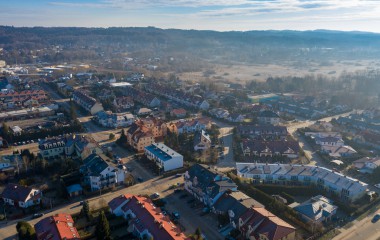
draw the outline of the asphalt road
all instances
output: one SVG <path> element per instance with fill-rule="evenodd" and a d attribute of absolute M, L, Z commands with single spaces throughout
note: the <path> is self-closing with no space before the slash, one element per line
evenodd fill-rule
<path fill-rule="evenodd" d="M 170 211 L 178 210 L 181 215 L 180 224 L 187 227 L 185 233 L 192 234 L 199 225 L 202 229 L 202 232 L 210 239 L 223 239 L 217 230 L 215 218 L 210 216 L 206 217 L 202 217 L 199 215 L 200 211 L 191 208 L 184 202 L 190 198 L 181 199 L 179 194 L 174 194 L 173 190 L 169 190 L 169 187 L 174 184 L 183 182 L 183 178 L 174 178 L 176 177 L 162 178 L 156 177 L 146 181 L 143 183 L 109 193 L 98 196 L 88 199 L 91 207 L 99 207 L 104 202 L 108 202 L 119 195 L 128 193 L 137 194 L 147 194 L 149 195 L 157 191 L 163 198 L 167 198 L 168 205 L 167 209 Z M 31 217 L 25 217 L 27 218 L 8 222 L 7 224 L 1 223 L 0 226 L 0 239 L 4 239 L 8 240 L 12 239 L 16 239 L 16 225 L 18 221 L 23 220 L 27 221 L 33 225 L 38 222 L 41 218 L 37 219 L 31 219 Z M 54 208 L 53 211 L 45 212 L 45 217 L 60 213 L 64 213 L 73 214 L 78 212 L 82 209 L 78 202 L 68 203 L 67 205 Z"/>

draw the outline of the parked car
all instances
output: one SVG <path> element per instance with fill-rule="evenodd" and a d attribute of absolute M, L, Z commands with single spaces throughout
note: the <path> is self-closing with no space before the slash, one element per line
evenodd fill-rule
<path fill-rule="evenodd" d="M 376 223 L 380 218 L 380 213 L 377 213 L 373 218 L 371 221 L 372 223 Z"/>
<path fill-rule="evenodd" d="M 180 215 L 177 211 L 173 211 L 172 214 L 172 218 L 174 219 L 178 219 L 176 220 L 180 219 Z"/>
<path fill-rule="evenodd" d="M 43 216 L 45 214 L 41 213 L 36 213 L 32 215 L 32 218 L 35 219 Z"/>
<path fill-rule="evenodd" d="M 136 179 L 140 182 L 143 182 L 143 178 L 139 177 Z"/>
<path fill-rule="evenodd" d="M 177 177 L 181 177 L 183 175 L 179 173 L 178 173 L 174 176 Z"/>
<path fill-rule="evenodd" d="M 373 185 L 377 188 L 380 188 L 380 183 Z"/>
<path fill-rule="evenodd" d="M 151 196 L 152 199 L 155 199 L 160 197 L 160 194 L 156 192 L 157 193 L 153 193 Z"/>

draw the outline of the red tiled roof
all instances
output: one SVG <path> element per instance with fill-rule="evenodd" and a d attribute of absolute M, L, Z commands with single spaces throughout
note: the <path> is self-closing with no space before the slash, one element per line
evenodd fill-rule
<path fill-rule="evenodd" d="M 80 238 L 79 234 L 77 230 L 74 226 L 74 222 L 70 214 L 57 214 L 56 215 L 49 217 L 44 218 L 34 225 L 36 231 L 37 239 L 40 240 L 50 239 L 53 240 L 60 240 L 64 239 L 69 240 L 79 240 Z"/>
<path fill-rule="evenodd" d="M 124 199 L 124 201 L 113 199 L 110 203 L 111 209 L 115 209 L 127 199 L 130 200 L 121 208 L 125 212 L 131 210 L 134 214 L 136 216 L 131 223 L 141 232 L 147 229 L 154 239 L 177 240 L 183 240 L 187 238 L 181 231 L 174 223 L 170 221 L 169 217 L 163 215 L 160 208 L 155 207 L 150 199 L 142 196 L 138 196 L 129 194 L 126 194 L 117 198 Z"/>

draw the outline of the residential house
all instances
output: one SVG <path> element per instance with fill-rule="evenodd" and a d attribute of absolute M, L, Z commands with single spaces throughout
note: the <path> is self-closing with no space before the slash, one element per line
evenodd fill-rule
<path fill-rule="evenodd" d="M 239 219 L 242 215 L 248 211 L 252 207 L 264 207 L 263 205 L 245 194 L 240 191 L 227 191 L 220 197 L 212 207 L 212 211 L 217 214 L 225 215 L 226 213 L 229 218 L 231 226 L 236 229 L 238 225 Z"/>
<path fill-rule="evenodd" d="M 84 184 L 90 187 L 92 192 L 100 189 L 113 187 L 120 184 L 124 182 L 125 174 L 124 170 L 116 168 L 109 164 L 108 162 L 111 162 L 109 158 L 103 154 L 99 154 L 93 153 L 83 160 L 83 166 L 81 166 L 80 171 L 84 177 Z"/>
<path fill-rule="evenodd" d="M 96 99 L 89 96 L 85 91 L 81 90 L 77 90 L 73 92 L 73 100 L 79 105 L 89 112 L 93 115 L 98 112 L 104 110 L 102 104 L 96 101 Z"/>
<path fill-rule="evenodd" d="M 228 121 L 236 123 L 243 122 L 245 118 L 244 115 L 237 113 L 233 113 L 231 114 L 227 117 L 227 119 Z"/>
<path fill-rule="evenodd" d="M 353 162 L 353 166 L 358 170 L 363 173 L 372 173 L 375 168 L 380 167 L 380 157 L 375 157 L 371 158 L 367 157 L 364 157 Z"/>
<path fill-rule="evenodd" d="M 181 108 L 176 108 L 178 109 L 174 109 L 170 111 L 170 115 L 173 117 L 181 118 L 185 117 L 187 113 L 185 109 Z"/>
<path fill-rule="evenodd" d="M 128 97 L 122 96 L 124 97 L 118 97 L 114 98 L 113 104 L 119 113 L 123 111 L 128 110 L 134 107 L 134 101 L 132 97 Z"/>
<path fill-rule="evenodd" d="M 23 130 L 22 129 L 21 127 L 17 126 L 13 126 L 9 129 L 11 130 L 13 135 L 15 136 L 19 136 L 21 135 Z"/>
<path fill-rule="evenodd" d="M 158 167 L 165 172 L 183 167 L 183 156 L 175 151 L 164 144 L 160 143 L 154 143 L 144 148 L 145 154 L 147 158 L 155 162 Z"/>
<path fill-rule="evenodd" d="M 264 110 L 264 111 L 259 112 L 258 117 L 257 116 L 259 123 L 264 124 L 278 125 L 280 122 L 280 118 L 278 114 L 272 111 L 268 110 Z"/>
<path fill-rule="evenodd" d="M 142 118 L 134 122 L 128 130 L 127 133 L 127 143 L 139 152 L 143 152 L 145 147 L 150 145 L 156 141 L 158 141 L 162 139 L 166 136 L 167 132 L 167 128 L 166 124 L 162 120 L 157 118 L 150 117 L 148 118 Z"/>
<path fill-rule="evenodd" d="M 176 122 L 170 122 L 168 125 L 168 129 L 172 132 L 177 134 L 190 133 L 194 133 L 197 131 L 206 130 L 210 128 L 211 128 L 211 120 L 208 118 L 195 118 L 197 119 L 185 120 L 180 120 Z"/>
<path fill-rule="evenodd" d="M 286 127 L 284 126 L 264 125 L 241 125 L 243 126 L 238 126 L 237 129 L 238 133 L 242 135 L 249 136 L 256 139 L 264 139 L 271 140 L 280 139 L 284 140 L 288 136 L 288 132 Z"/>
<path fill-rule="evenodd" d="M 202 202 L 206 205 L 210 207 L 214 205 L 219 198 L 227 191 L 237 191 L 237 185 L 229 178 L 223 174 L 205 165 L 197 164 L 191 167 L 184 175 L 185 181 L 184 187 L 186 191 L 187 191 L 197 199 Z"/>
<path fill-rule="evenodd" d="M 151 109 L 147 108 L 140 108 L 137 113 L 138 116 L 145 116 L 150 115 L 153 111 Z"/>
<path fill-rule="evenodd" d="M 11 155 L 4 155 L 0 156 L 0 171 L 10 173 L 18 173 L 21 171 L 19 170 L 23 168 L 23 162 L 22 158 L 20 154 L 15 154 Z"/>
<path fill-rule="evenodd" d="M 251 207 L 248 211 L 239 218 L 239 223 L 238 228 L 243 236 L 247 239 L 274 240 L 291 240 L 296 239 L 295 232 L 295 228 L 278 217 L 264 208 L 260 207 Z"/>
<path fill-rule="evenodd" d="M 0 195 L 4 202 L 6 204 L 17 207 L 23 208 L 27 208 L 35 205 L 39 205 L 41 201 L 42 196 L 42 192 L 40 190 L 16 184 L 10 183 L 9 183 L 4 190 Z"/>
<path fill-rule="evenodd" d="M 325 146 L 321 146 L 321 152 L 327 154 L 331 157 L 337 158 L 342 157 L 349 157 L 355 155 L 353 154 L 357 154 L 357 151 L 351 147 L 346 145 L 340 146 L 335 146 L 323 145 Z"/>
<path fill-rule="evenodd" d="M 380 134 L 373 133 L 368 131 L 361 131 L 361 132 L 356 134 L 353 140 L 358 143 L 361 144 L 375 148 L 380 150 Z"/>
<path fill-rule="evenodd" d="M 113 199 L 108 203 L 111 213 L 117 216 L 121 216 L 128 221 L 129 224 L 128 231 L 134 234 L 138 239 L 151 239 L 174 240 L 183 240 L 187 239 L 186 235 L 170 220 L 169 216 L 164 215 L 160 209 L 161 208 L 156 207 L 149 198 L 140 195 L 124 194 L 126 195 L 121 195 Z"/>
<path fill-rule="evenodd" d="M 220 108 L 216 108 L 209 110 L 209 112 L 211 115 L 216 117 L 217 118 L 222 119 L 226 119 L 228 118 L 230 114 L 228 110 Z"/>
<path fill-rule="evenodd" d="M 244 156 L 258 156 L 260 157 L 285 156 L 289 158 L 297 158 L 299 153 L 300 149 L 298 142 L 294 141 L 280 140 L 266 141 L 258 140 L 244 139 L 241 144 L 242 149 Z"/>
<path fill-rule="evenodd" d="M 252 179 L 254 184 L 265 184 L 288 185 L 302 185 L 306 186 L 315 185 L 319 188 L 331 193 L 333 193 L 340 197 L 344 201 L 354 201 L 365 195 L 369 185 L 358 180 L 326 168 L 312 165 L 279 164 L 253 163 L 236 163 L 237 173 L 239 177 Z"/>
<path fill-rule="evenodd" d="M 199 131 L 194 134 L 194 141 L 193 143 L 195 152 L 196 151 L 201 150 L 205 150 L 210 148 L 211 146 L 211 140 L 209 135 L 203 130 Z"/>
<path fill-rule="evenodd" d="M 46 217 L 39 221 L 34 225 L 37 240 L 80 240 L 81 238 L 75 226 L 74 225 L 74 221 L 70 214 L 63 213 L 59 213 L 49 217 Z"/>
<path fill-rule="evenodd" d="M 333 216 L 336 214 L 338 207 L 332 204 L 334 203 L 329 199 L 321 195 L 318 195 L 306 201 L 295 207 L 294 206 L 294 210 L 298 212 L 302 218 L 306 223 L 319 223 L 331 221 Z"/>

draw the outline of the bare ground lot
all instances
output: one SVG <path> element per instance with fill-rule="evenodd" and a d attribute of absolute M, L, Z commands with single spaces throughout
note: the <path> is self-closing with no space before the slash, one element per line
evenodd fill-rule
<path fill-rule="evenodd" d="M 361 61 L 328 61 L 320 63 L 321 62 L 290 62 L 279 65 L 280 64 L 249 64 L 245 65 L 241 63 L 226 65 L 218 64 L 214 64 L 214 66 L 211 70 L 215 71 L 215 74 L 211 74 L 209 77 L 204 76 L 203 72 L 191 72 L 178 74 L 179 77 L 184 80 L 188 80 L 196 82 L 201 81 L 205 81 L 210 79 L 217 80 L 227 80 L 233 82 L 244 82 L 253 80 L 260 81 L 265 81 L 268 77 L 285 76 L 302 76 L 310 74 L 318 75 L 320 74 L 334 77 L 338 77 L 343 72 L 354 72 L 358 70 L 375 69 L 380 69 L 380 61 L 363 60 Z"/>

